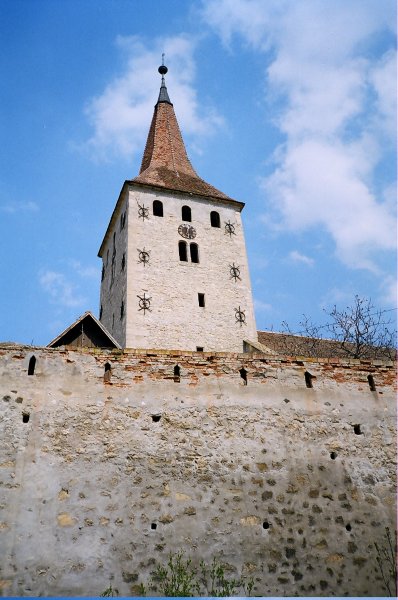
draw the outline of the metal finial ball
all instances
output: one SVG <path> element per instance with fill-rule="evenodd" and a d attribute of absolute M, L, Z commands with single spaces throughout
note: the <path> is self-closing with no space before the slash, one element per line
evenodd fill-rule
<path fill-rule="evenodd" d="M 164 75 L 168 72 L 168 68 L 164 65 L 162 65 L 158 68 L 158 72 L 163 76 Z"/>

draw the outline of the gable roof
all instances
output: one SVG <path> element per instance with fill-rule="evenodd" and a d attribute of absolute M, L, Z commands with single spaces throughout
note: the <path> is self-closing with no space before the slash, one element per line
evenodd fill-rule
<path fill-rule="evenodd" d="M 341 342 L 337 340 L 325 339 L 268 331 L 258 331 L 258 341 L 264 346 L 275 353 L 284 356 L 294 356 L 318 358 L 353 358 L 354 344 L 346 344 L 346 351 L 343 347 Z M 387 348 L 372 346 L 363 347 L 363 353 L 362 358 L 389 360 L 396 360 L 396 350 L 393 348 Z"/>
<path fill-rule="evenodd" d="M 168 69 L 163 66 L 163 71 L 159 70 L 162 74 L 162 82 L 158 100 L 155 108 L 143 156 L 139 175 L 131 181 L 135 183 L 144 184 L 223 200 L 237 202 L 200 178 L 190 163 L 174 110 L 173 105 L 170 101 L 164 79 L 164 74 Z M 243 203 L 239 203 L 243 209 Z"/>
<path fill-rule="evenodd" d="M 80 316 L 77 320 L 50 342 L 47 346 L 53 348 L 61 346 L 82 347 L 121 348 L 117 341 L 111 335 L 97 318 L 89 311 Z"/>

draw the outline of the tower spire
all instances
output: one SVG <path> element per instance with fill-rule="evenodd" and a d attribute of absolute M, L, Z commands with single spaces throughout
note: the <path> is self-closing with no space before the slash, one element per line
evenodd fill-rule
<path fill-rule="evenodd" d="M 143 156 L 139 175 L 131 181 L 139 183 L 207 196 L 229 200 L 230 198 L 200 178 L 192 166 L 188 157 L 185 146 L 174 111 L 174 107 L 169 98 L 165 82 L 165 76 L 168 70 L 164 63 L 164 54 L 162 54 L 162 63 L 158 70 L 161 76 L 161 86 L 158 100 L 154 108 L 154 112 Z"/>
<path fill-rule="evenodd" d="M 165 102 L 172 104 L 169 98 L 166 86 L 165 81 L 164 75 L 168 72 L 168 68 L 164 65 L 164 57 L 165 55 L 166 54 L 162 53 L 162 64 L 163 65 L 159 66 L 158 71 L 161 75 L 161 85 L 158 99 L 158 103 Z"/>

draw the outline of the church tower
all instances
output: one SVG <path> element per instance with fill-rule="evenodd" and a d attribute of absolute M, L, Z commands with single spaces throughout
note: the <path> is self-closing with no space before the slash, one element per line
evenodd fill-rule
<path fill-rule="evenodd" d="M 244 204 L 229 197 L 201 179 L 190 163 L 164 79 L 168 67 L 162 65 L 159 69 L 161 85 L 148 136 L 138 177 L 124 183 L 99 251 L 103 264 L 102 268 L 100 321 L 122 347 L 185 350 L 243 352 L 243 341 L 257 341 L 257 335 L 241 214 Z"/>

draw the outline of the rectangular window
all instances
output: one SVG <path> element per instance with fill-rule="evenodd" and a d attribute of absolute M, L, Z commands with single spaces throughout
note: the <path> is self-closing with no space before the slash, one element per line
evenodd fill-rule
<path fill-rule="evenodd" d="M 205 307 L 205 295 L 202 293 L 198 293 L 198 301 L 199 307 Z"/>
<path fill-rule="evenodd" d="M 198 352 L 202 352 L 204 351 L 204 347 L 196 347 L 196 351 Z"/>

